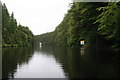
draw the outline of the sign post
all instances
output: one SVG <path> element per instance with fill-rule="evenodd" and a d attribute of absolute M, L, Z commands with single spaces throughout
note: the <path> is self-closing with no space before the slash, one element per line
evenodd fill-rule
<path fill-rule="evenodd" d="M 80 42 L 81 45 L 84 45 L 85 43 L 84 39 L 83 41 L 82 39 Z"/>

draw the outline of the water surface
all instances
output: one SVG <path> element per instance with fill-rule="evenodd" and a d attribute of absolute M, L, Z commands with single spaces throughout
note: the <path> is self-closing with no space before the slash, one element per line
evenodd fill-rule
<path fill-rule="evenodd" d="M 34 47 L 8 48 L 3 48 L 3 66 L 3 78 L 110 78 L 119 79 L 120 73 L 120 56 L 113 53 L 112 52 L 110 49 L 104 48 L 93 48 L 67 47 L 62 47 L 50 46 L 46 47 L 34 46 Z"/>

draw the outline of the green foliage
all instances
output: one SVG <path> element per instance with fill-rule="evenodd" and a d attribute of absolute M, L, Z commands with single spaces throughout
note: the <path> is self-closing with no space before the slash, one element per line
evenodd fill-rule
<path fill-rule="evenodd" d="M 98 30 L 101 35 L 105 35 L 105 38 L 108 40 L 112 40 L 113 46 L 111 47 L 118 49 L 119 51 L 120 47 L 120 4 L 119 6 L 120 2 L 115 2 L 113 3 L 108 3 L 108 6 L 104 7 L 101 7 L 97 9 L 99 10 L 103 10 L 103 11 L 98 17 L 98 18 L 97 22 L 101 22 L 100 23 Z"/>
<path fill-rule="evenodd" d="M 71 46 L 74 45 L 72 46 L 76 45 L 80 45 L 80 40 L 84 39 L 85 40 L 86 40 L 88 44 L 95 44 L 96 42 L 96 38 L 97 40 L 96 36 L 98 35 L 97 33 L 98 23 L 95 23 L 94 25 L 95 20 L 96 22 L 97 17 L 100 13 L 101 12 L 95 9 L 99 8 L 101 6 L 105 6 L 105 3 L 73 3 L 70 10 L 68 10 L 68 12 L 65 16 L 63 20 L 60 25 L 57 25 L 59 26 L 55 29 L 56 35 L 55 33 L 56 37 L 55 35 L 55 41 L 59 43 L 60 44 L 66 44 Z"/>
<path fill-rule="evenodd" d="M 52 36 L 52 40 L 51 42 L 58 45 L 64 45 L 73 46 L 80 45 L 80 40 L 85 40 L 86 44 L 86 45 L 95 46 L 107 46 L 115 48 L 116 50 L 120 50 L 120 2 L 110 2 L 112 3 L 104 2 L 99 2 L 97 3 L 93 2 L 89 3 L 81 2 L 73 2 L 70 9 L 69 9 L 67 14 L 65 16 L 62 22 L 56 27 L 55 31 L 51 32 L 54 33 L 54 36 Z M 50 36 L 48 36 L 52 33 L 48 33 L 47 34 L 35 36 L 39 39 L 37 40 L 42 40 L 45 38 L 47 39 L 47 37 L 50 38 Z M 44 43 L 47 43 L 49 41 L 44 41 Z M 45 36 L 47 36 L 46 37 L 42 37 Z"/>
<path fill-rule="evenodd" d="M 14 14 L 13 13 L 10 15 L 5 5 L 6 4 L 3 4 L 2 9 L 2 42 L 3 46 L 9 46 L 7 47 L 12 46 L 17 46 L 15 47 L 19 46 L 23 46 L 28 45 L 33 43 L 33 39 L 34 35 L 33 34 L 29 29 L 28 27 L 23 26 L 19 24 L 18 26 L 17 23 L 17 22 L 15 18 L 14 19 Z"/>
<path fill-rule="evenodd" d="M 54 43 L 54 32 L 48 32 L 50 33 L 46 33 L 41 35 L 36 35 L 34 38 L 34 43 L 38 44 L 41 43 L 44 45 L 53 45 Z"/>

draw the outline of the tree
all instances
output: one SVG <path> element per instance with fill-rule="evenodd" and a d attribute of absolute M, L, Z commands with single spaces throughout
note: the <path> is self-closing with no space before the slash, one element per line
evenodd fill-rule
<path fill-rule="evenodd" d="M 8 11 L 6 6 L 4 5 L 6 4 L 3 4 L 2 11 L 3 15 L 2 16 L 2 24 L 3 28 L 2 26 L 2 31 L 3 37 L 2 35 L 3 43 L 2 42 L 3 46 L 22 46 L 26 45 L 33 44 L 33 39 L 34 35 L 33 34 L 29 29 L 28 27 L 23 26 L 19 24 L 20 25 L 17 25 L 17 21 L 14 17 L 14 13 L 13 13 L 10 15 Z"/>
<path fill-rule="evenodd" d="M 111 42 L 112 44 L 113 42 L 112 47 L 117 49 L 118 51 L 120 48 L 120 4 L 119 6 L 120 2 L 115 2 L 113 3 L 108 3 L 108 6 L 105 7 L 101 7 L 97 9 L 100 11 L 102 10 L 103 12 L 97 17 L 100 18 L 96 21 L 101 23 L 100 24 L 98 30 L 101 35 L 105 35 L 105 37 L 107 40 L 111 40 Z"/>

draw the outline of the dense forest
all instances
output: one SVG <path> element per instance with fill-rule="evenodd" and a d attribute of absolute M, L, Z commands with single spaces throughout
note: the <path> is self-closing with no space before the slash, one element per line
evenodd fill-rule
<path fill-rule="evenodd" d="M 83 2 L 74 2 L 70 4 L 70 8 L 67 13 L 64 17 L 63 21 L 56 27 L 55 31 L 48 33 L 40 35 L 36 35 L 35 37 L 35 41 L 38 42 L 40 42 L 46 45 L 53 45 L 51 44 L 58 45 L 62 45 L 75 46 L 79 46 L 81 40 L 85 40 L 87 46 L 95 46 L 106 47 L 110 47 L 114 49 L 115 50 L 120 50 L 120 2 L 93 2 L 89 3 Z"/>
<path fill-rule="evenodd" d="M 3 4 L 2 7 L 2 46 L 26 46 L 32 44 L 33 44 L 33 40 L 34 36 L 32 32 L 30 31 L 28 27 L 24 26 L 22 26 L 22 25 L 17 23 L 16 19 L 14 17 L 14 13 L 10 14 L 9 13 L 5 4 Z"/>

